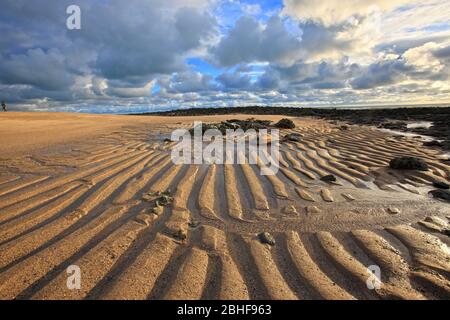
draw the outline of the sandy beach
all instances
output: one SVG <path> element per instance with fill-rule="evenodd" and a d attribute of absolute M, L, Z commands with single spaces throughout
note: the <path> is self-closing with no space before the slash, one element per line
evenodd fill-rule
<path fill-rule="evenodd" d="M 274 176 L 260 176 L 256 165 L 174 165 L 169 156 L 174 143 L 165 140 L 175 128 L 192 128 L 193 121 L 218 122 L 230 119 L 247 119 L 250 115 L 184 116 L 132 116 L 18 112 L 0 114 L 0 299 L 333 299 L 450 299 L 450 240 L 449 235 L 450 204 L 434 199 L 428 194 L 434 181 L 449 181 L 450 164 L 438 159 L 443 150 L 424 146 L 417 138 L 397 136 L 367 126 L 351 125 L 310 117 L 289 117 L 297 124 L 295 129 L 281 131 L 282 135 L 297 133 L 302 136 L 301 142 L 290 141 L 281 143 L 280 171 Z M 422 158 L 429 166 L 429 171 L 398 171 L 388 168 L 391 158 L 404 155 Z M 72 265 L 81 267 L 81 290 L 68 290 L 66 269 Z M 375 265 L 381 268 L 381 287 L 371 290 L 367 288 L 368 268 Z M 155 195 L 168 194 L 174 201 L 156 213 L 152 205 Z M 273 246 L 261 243 L 258 234 L 269 232 L 276 242 Z M 280 115 L 252 115 L 255 119 L 277 121 L 284 117 Z M 319 178 L 334 174 L 336 182 L 324 182 Z"/>

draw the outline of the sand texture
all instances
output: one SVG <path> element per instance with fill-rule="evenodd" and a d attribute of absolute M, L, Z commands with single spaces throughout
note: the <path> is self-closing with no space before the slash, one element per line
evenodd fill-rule
<path fill-rule="evenodd" d="M 194 121 L 216 122 L 232 118 L 246 119 L 249 115 L 180 117 L 84 115 L 43 113 L 9 113 L 0 115 L 0 299 L 450 299 L 450 240 L 448 236 L 450 204 L 433 199 L 428 195 L 433 180 L 449 180 L 450 165 L 438 159 L 439 150 L 425 147 L 414 138 L 394 136 L 369 127 L 351 125 L 343 129 L 339 124 L 311 118 L 295 118 L 296 129 L 282 131 L 282 135 L 289 133 L 301 133 L 303 141 L 281 143 L 280 171 L 274 176 L 259 175 L 258 165 L 174 165 L 169 155 L 174 144 L 165 140 L 175 128 L 191 128 Z M 428 163 L 430 171 L 394 171 L 387 168 L 391 158 L 404 155 L 420 157 Z M 66 268 L 75 264 L 81 268 L 81 290 L 68 290 Z M 372 290 L 367 289 L 368 267 L 377 264 L 382 272 L 382 288 Z M 155 210 L 152 196 L 164 191 L 174 198 L 171 204 Z M 276 240 L 274 247 L 261 243 L 257 235 L 268 231 Z M 338 180 L 332 183 L 322 182 L 320 178 L 332 174 Z M 252 115 L 259 119 L 280 120 L 282 116 Z"/>

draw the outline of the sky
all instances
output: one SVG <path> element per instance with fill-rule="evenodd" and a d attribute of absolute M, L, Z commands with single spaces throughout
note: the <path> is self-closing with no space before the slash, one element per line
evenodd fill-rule
<path fill-rule="evenodd" d="M 26 111 L 59 111 L 105 113 L 135 113 L 199 107 L 228 107 L 254 105 L 320 107 L 333 107 L 361 105 L 433 104 L 450 102 L 450 0 L 266 0 L 126 0 L 2 0 L 0 12 L 0 99 L 5 100 L 11 109 Z M 71 5 L 78 5 L 81 11 L 81 30 L 67 29 L 67 8 Z"/>

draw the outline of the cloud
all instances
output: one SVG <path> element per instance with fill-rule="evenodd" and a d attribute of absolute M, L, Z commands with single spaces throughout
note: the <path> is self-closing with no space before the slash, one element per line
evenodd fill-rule
<path fill-rule="evenodd" d="M 301 41 L 298 36 L 289 32 L 280 17 L 274 16 L 267 21 L 267 24 L 262 24 L 253 17 L 244 16 L 239 19 L 234 27 L 222 38 L 217 46 L 212 51 L 217 63 L 223 66 L 230 66 L 241 63 L 260 61 L 283 62 L 288 63 L 296 58 L 297 53 L 301 50 Z"/>
<path fill-rule="evenodd" d="M 39 4 L 26 0 L 3 0 L 0 16 L 0 96 L 22 110 L 43 110 L 55 108 L 66 111 L 103 112 L 127 112 L 205 106 L 232 106 L 252 104 L 283 105 L 322 105 L 392 103 L 423 101 L 450 101 L 450 2 L 443 0 L 406 1 L 400 0 L 351 0 L 327 1 L 285 0 L 284 4 L 246 0 L 221 1 L 209 0 L 78 0 L 82 13 L 82 30 L 70 31 L 66 28 L 66 7 L 74 2 L 67 0 L 40 0 Z"/>
<path fill-rule="evenodd" d="M 409 0 L 318 0 L 314 1 L 304 0 L 284 0 L 285 6 L 283 10 L 284 14 L 300 19 L 321 22 L 327 26 L 341 23 L 353 16 L 366 16 L 377 10 L 388 11 L 397 7 L 412 2 Z"/>

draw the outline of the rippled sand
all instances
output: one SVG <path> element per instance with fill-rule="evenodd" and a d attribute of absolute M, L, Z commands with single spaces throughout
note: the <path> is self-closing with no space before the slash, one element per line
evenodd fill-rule
<path fill-rule="evenodd" d="M 7 113 L 0 116 L 0 299 L 347 299 L 450 299 L 450 239 L 445 233 L 450 215 L 450 205 L 430 198 L 428 194 L 433 179 L 449 179 L 450 166 L 436 158 L 440 150 L 424 147 L 413 138 L 400 138 L 368 127 L 350 126 L 344 130 L 340 125 L 316 119 L 294 119 L 298 129 L 282 131 L 282 135 L 295 132 L 303 136 L 302 142 L 281 143 L 280 170 L 276 176 L 261 176 L 257 165 L 174 165 L 169 156 L 174 143 L 164 141 L 176 127 L 190 128 L 198 120 L 216 122 L 232 118 L 247 119 L 248 115 L 189 117 L 165 117 L 86 115 L 43 113 Z M 398 155 L 412 155 L 425 159 L 431 168 L 428 172 L 401 172 L 388 170 L 389 160 Z M 169 190 L 175 200 L 158 215 L 153 214 L 149 194 Z M 68 290 L 66 268 L 78 264 L 82 273 L 82 290 Z M 380 266 L 382 285 L 377 291 L 367 289 L 368 266 Z M 276 246 L 262 245 L 257 235 L 267 231 L 275 237 Z M 337 183 L 324 183 L 319 178 L 331 174 L 337 177 Z M 280 116 L 255 116 L 259 119 L 280 120 Z"/>

